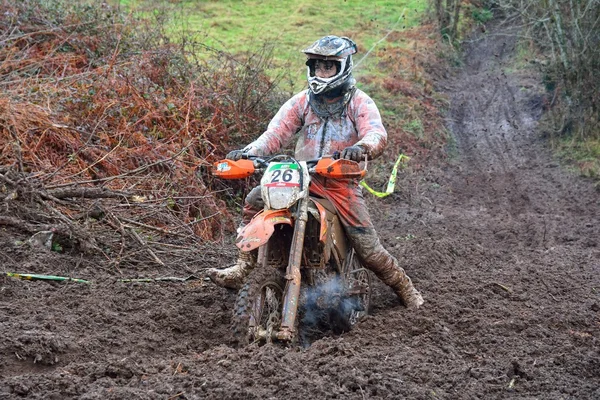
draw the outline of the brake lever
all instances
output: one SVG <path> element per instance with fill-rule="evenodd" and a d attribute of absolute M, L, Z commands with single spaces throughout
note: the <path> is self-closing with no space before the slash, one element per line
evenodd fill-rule
<path fill-rule="evenodd" d="M 260 167 L 265 168 L 269 165 L 269 163 L 268 161 L 257 156 L 251 156 L 253 161 L 256 168 Z"/>

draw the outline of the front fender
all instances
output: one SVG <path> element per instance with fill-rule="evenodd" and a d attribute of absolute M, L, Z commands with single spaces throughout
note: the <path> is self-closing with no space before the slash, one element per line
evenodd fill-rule
<path fill-rule="evenodd" d="M 236 246 L 243 251 L 251 251 L 267 243 L 274 231 L 274 227 L 275 225 L 284 223 L 289 225 L 293 225 L 292 218 L 290 211 L 286 209 L 287 210 L 263 210 L 254 217 L 249 224 L 244 227 L 238 235 L 236 241 Z"/>

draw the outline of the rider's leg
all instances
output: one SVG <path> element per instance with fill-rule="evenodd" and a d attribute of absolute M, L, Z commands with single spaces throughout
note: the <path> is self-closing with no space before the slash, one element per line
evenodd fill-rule
<path fill-rule="evenodd" d="M 264 202 L 262 198 L 261 189 L 260 185 L 253 188 L 248 194 L 245 199 L 242 215 L 242 221 L 238 230 L 242 228 L 250 222 L 254 216 L 264 208 Z"/>
<path fill-rule="evenodd" d="M 312 183 L 311 191 L 330 200 L 336 208 L 347 233 L 356 252 L 363 265 L 368 269 L 374 272 L 376 276 L 393 289 L 407 307 L 417 308 L 423 304 L 423 298 L 413 285 L 412 281 L 400 266 L 398 260 L 391 255 L 381 244 L 371 221 L 366 204 L 357 180 L 338 181 L 315 178 Z"/>
<path fill-rule="evenodd" d="M 207 276 L 215 283 L 220 286 L 228 288 L 237 289 L 241 288 L 247 275 L 253 270 L 256 264 L 257 256 L 257 250 L 249 252 L 239 251 L 238 258 L 234 265 L 224 269 L 210 268 L 207 272 Z M 251 221 L 251 220 L 264 206 L 261 195 L 260 186 L 251 190 L 246 197 L 243 212 L 242 221 L 238 231 Z"/>

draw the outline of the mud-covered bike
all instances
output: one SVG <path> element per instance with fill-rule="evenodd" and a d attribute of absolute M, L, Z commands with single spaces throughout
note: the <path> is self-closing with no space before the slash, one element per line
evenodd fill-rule
<path fill-rule="evenodd" d="M 241 179 L 262 172 L 261 193 L 265 206 L 238 234 L 236 245 L 243 252 L 258 251 L 257 266 L 252 271 L 237 296 L 232 323 L 235 337 L 240 345 L 257 342 L 308 343 L 313 332 L 331 329 L 335 334 L 347 331 L 368 313 L 371 294 L 371 277 L 369 272 L 362 266 L 350 244 L 335 209 L 330 201 L 310 194 L 311 175 L 319 175 L 328 179 L 362 178 L 366 171 L 355 161 L 326 157 L 310 161 L 298 161 L 286 155 L 277 155 L 266 158 L 247 156 L 237 161 L 225 159 L 215 163 L 214 175 L 224 179 Z"/>

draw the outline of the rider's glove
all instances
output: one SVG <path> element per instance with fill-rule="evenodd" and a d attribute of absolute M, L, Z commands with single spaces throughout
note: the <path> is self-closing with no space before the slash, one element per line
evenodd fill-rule
<path fill-rule="evenodd" d="M 358 145 L 354 145 L 356 146 L 351 146 L 344 149 L 341 153 L 341 158 L 359 162 L 363 160 L 366 153 L 365 149 L 362 146 Z"/>
<path fill-rule="evenodd" d="M 243 155 L 247 153 L 242 150 L 233 150 L 227 154 L 226 159 L 232 160 L 233 161 L 237 161 L 243 158 Z"/>

